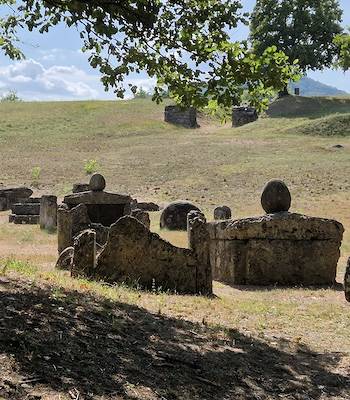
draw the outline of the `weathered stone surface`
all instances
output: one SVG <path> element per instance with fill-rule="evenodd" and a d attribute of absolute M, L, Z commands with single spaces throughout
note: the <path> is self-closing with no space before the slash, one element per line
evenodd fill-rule
<path fill-rule="evenodd" d="M 235 127 L 239 127 L 255 121 L 258 119 L 258 114 L 255 108 L 251 107 L 234 107 L 232 113 L 232 126 Z"/>
<path fill-rule="evenodd" d="M 193 251 L 198 261 L 197 274 L 197 285 L 203 288 L 202 290 L 206 293 L 212 293 L 212 270 L 210 260 L 210 240 L 206 220 L 204 214 L 198 211 L 191 211 L 187 216 L 187 227 L 189 248 Z"/>
<path fill-rule="evenodd" d="M 39 215 L 40 213 L 40 203 L 16 203 L 12 205 L 11 209 L 13 214 L 22 215 Z"/>
<path fill-rule="evenodd" d="M 74 251 L 74 247 L 68 247 L 62 251 L 59 255 L 58 259 L 56 263 L 55 268 L 65 270 L 70 270 L 72 266 L 73 260 Z"/>
<path fill-rule="evenodd" d="M 166 106 L 165 109 L 164 118 L 165 122 L 168 122 L 173 124 L 180 125 L 187 128 L 196 128 L 200 125 L 197 124 L 197 112 L 195 108 L 183 108 L 176 106 Z"/>
<path fill-rule="evenodd" d="M 40 228 L 48 231 L 53 232 L 57 229 L 57 197 L 52 195 L 45 195 L 41 197 L 40 210 Z"/>
<path fill-rule="evenodd" d="M 155 212 L 160 210 L 160 209 L 159 205 L 153 202 L 146 202 L 142 201 L 140 202 L 136 200 L 132 203 L 132 209 L 140 209 L 144 211 L 151 212 Z"/>
<path fill-rule="evenodd" d="M 346 270 L 344 278 L 344 287 L 345 297 L 348 302 L 350 302 L 350 259 L 349 257 L 347 264 Z"/>
<path fill-rule="evenodd" d="M 93 276 L 96 265 L 96 235 L 95 231 L 89 229 L 85 230 L 75 237 L 74 242 L 74 252 L 72 265 L 71 269 L 71 273 L 72 277 L 86 277 L 88 278 Z"/>
<path fill-rule="evenodd" d="M 148 213 L 147 212 L 140 209 L 135 209 L 133 210 L 132 210 L 130 215 L 135 218 L 142 223 L 149 229 L 150 229 L 150 218 Z"/>
<path fill-rule="evenodd" d="M 291 205 L 291 195 L 289 190 L 287 186 L 283 181 L 277 180 L 270 180 L 265 186 L 262 193 L 261 198 L 261 204 L 263 208 L 267 214 L 288 211 Z"/>
<path fill-rule="evenodd" d="M 58 208 L 57 216 L 58 238 L 58 252 L 61 253 L 65 248 L 73 246 L 73 238 L 80 232 L 88 228 L 91 222 L 89 218 L 86 205 L 81 204 L 71 209 L 63 205 Z"/>
<path fill-rule="evenodd" d="M 15 224 L 25 224 L 32 225 L 39 224 L 39 215 L 23 215 L 11 214 L 9 217 L 9 222 L 13 222 Z"/>
<path fill-rule="evenodd" d="M 231 209 L 227 206 L 219 206 L 214 209 L 214 219 L 217 220 L 226 220 L 231 219 L 232 215 Z"/>
<path fill-rule="evenodd" d="M 160 221 L 160 228 L 164 229 L 175 230 L 187 230 L 187 214 L 191 211 L 200 211 L 199 208 L 192 203 L 187 201 L 183 201 L 175 201 L 167 205 L 163 210 L 161 214 Z"/>
<path fill-rule="evenodd" d="M 79 193 L 83 192 L 91 190 L 90 189 L 90 187 L 88 183 L 77 183 L 73 185 L 72 193 Z"/>
<path fill-rule="evenodd" d="M 30 197 L 33 193 L 34 192 L 30 189 L 26 187 L 18 187 L 16 188 L 6 188 L 0 189 L 0 211 L 5 211 L 11 209 L 12 205 L 16 203 L 21 202 L 26 199 Z"/>
<path fill-rule="evenodd" d="M 156 234 L 151 232 L 141 223 L 132 217 L 127 216 L 120 219 L 111 226 L 108 241 L 98 257 L 94 277 L 109 282 L 138 282 L 141 286 L 149 288 L 160 287 L 164 290 L 168 289 L 183 293 L 198 293 L 207 294 L 211 291 L 203 282 L 203 278 L 197 279 L 201 274 L 202 267 L 194 252 L 189 249 L 178 248 L 163 240 Z"/>
<path fill-rule="evenodd" d="M 96 173 L 91 176 L 89 184 L 89 189 L 92 191 L 102 191 L 104 190 L 106 186 L 106 182 L 104 177 L 100 174 Z"/>
<path fill-rule="evenodd" d="M 105 226 L 101 224 L 92 223 L 88 225 L 90 226 L 89 227 L 96 232 L 96 243 L 101 246 L 105 244 L 108 238 L 109 231 L 109 227 L 105 227 Z"/>
<path fill-rule="evenodd" d="M 340 254 L 340 248 L 344 229 L 340 222 L 285 212 L 283 213 L 271 214 L 260 217 L 249 218 L 233 221 L 214 222 L 207 224 L 211 241 L 210 245 L 211 263 L 213 270 L 213 278 L 234 284 L 268 285 L 272 284 L 291 285 L 331 285 L 335 282 L 337 264 Z"/>

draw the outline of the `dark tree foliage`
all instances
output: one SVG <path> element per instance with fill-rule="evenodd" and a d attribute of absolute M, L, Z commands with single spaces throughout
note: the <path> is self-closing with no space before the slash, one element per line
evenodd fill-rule
<path fill-rule="evenodd" d="M 333 39 L 342 32 L 341 22 L 342 18 L 342 11 L 337 0 L 257 0 L 255 8 L 251 17 L 251 32 L 250 37 L 257 54 L 262 54 L 267 47 L 274 45 L 288 56 L 291 61 L 297 60 L 302 71 L 321 69 L 331 66 L 337 53 L 337 49 Z"/>
<path fill-rule="evenodd" d="M 241 13 L 240 1 L 224 0 L 93 0 L 88 1 L 74 0 L 29 0 L 25 1 L 7 0 L 0 0 L 1 15 L 7 14 L 0 21 L 0 45 L 6 54 L 15 59 L 21 59 L 19 29 L 38 30 L 42 33 L 48 32 L 55 25 L 62 23 L 70 27 L 76 27 L 82 40 L 82 50 L 88 52 L 90 65 L 99 70 L 106 90 L 113 89 L 118 97 L 123 97 L 126 89 L 123 80 L 129 74 L 146 71 L 150 77 L 155 77 L 157 81 L 153 99 L 161 102 L 162 93 L 167 90 L 180 105 L 201 107 L 210 104 L 227 107 L 240 102 L 243 93 L 247 91 L 251 102 L 259 107 L 266 105 L 268 97 L 274 91 L 284 86 L 288 80 L 296 76 L 297 70 L 296 65 L 290 65 L 288 58 L 274 47 L 269 48 L 257 55 L 250 50 L 246 42 L 235 42 L 230 40 L 230 33 L 240 23 L 246 23 L 246 16 Z M 131 86 L 131 90 L 135 93 L 137 88 Z"/>

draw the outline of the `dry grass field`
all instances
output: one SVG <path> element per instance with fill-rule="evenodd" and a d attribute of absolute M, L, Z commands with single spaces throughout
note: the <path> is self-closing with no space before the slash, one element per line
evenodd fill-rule
<path fill-rule="evenodd" d="M 41 232 L 37 226 L 14 226 L 7 223 L 8 213 L 0 214 L 0 399 L 219 399 L 350 399 L 350 309 L 340 288 L 255 288 L 231 287 L 215 282 L 215 297 L 211 299 L 154 292 L 142 292 L 122 286 L 111 287 L 103 284 L 71 279 L 66 273 L 53 271 L 56 255 L 56 236 Z M 215 205 L 231 205 L 235 217 L 261 214 L 260 194 L 265 182 L 273 178 L 285 179 L 292 193 L 292 211 L 336 219 L 343 223 L 346 229 L 338 273 L 338 282 L 342 281 L 346 259 L 350 254 L 350 99 L 291 99 L 284 103 L 277 103 L 266 118 L 237 130 L 202 116 L 199 129 L 189 130 L 162 123 L 163 108 L 145 100 L 109 102 L 34 103 L 0 104 L 1 185 L 35 184 L 37 194 L 56 194 L 61 197 L 71 190 L 73 183 L 89 181 L 84 166 L 88 160 L 96 160 L 99 171 L 106 176 L 107 190 L 128 193 L 137 198 L 163 203 L 177 199 L 188 199 L 199 205 L 210 219 Z M 175 244 L 186 247 L 186 234 L 162 232 L 163 236 Z M 158 231 L 159 214 L 152 215 L 152 230 Z M 40 167 L 40 177 L 34 177 L 33 170 Z"/>

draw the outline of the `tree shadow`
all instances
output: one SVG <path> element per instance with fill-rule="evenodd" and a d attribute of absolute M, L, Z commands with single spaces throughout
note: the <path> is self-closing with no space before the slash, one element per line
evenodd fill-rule
<path fill-rule="evenodd" d="M 344 291 L 344 286 L 342 283 L 336 282 L 332 285 L 305 285 L 307 286 L 299 285 L 271 285 L 267 286 L 245 285 L 237 285 L 229 283 L 224 281 L 219 282 L 230 287 L 237 290 L 244 292 L 244 291 L 249 292 L 269 292 L 282 289 L 286 289 L 286 290 L 290 289 L 303 291 L 304 290 L 315 290 L 313 291 L 321 290 L 319 291 L 326 290 L 332 290 L 338 292 Z"/>
<path fill-rule="evenodd" d="M 286 340 L 277 340 L 271 343 L 265 340 L 247 336 L 235 329 L 229 330 L 222 327 L 213 328 L 183 320 L 153 314 L 140 307 L 76 292 L 10 278 L 0 281 L 0 353 L 4 363 L 0 364 L 0 398 L 15 400 L 28 398 L 34 389 L 44 388 L 65 394 L 74 389 L 79 395 L 79 400 L 100 398 L 117 399 L 272 399 L 276 398 L 301 399 L 347 398 L 350 379 L 335 371 L 342 357 L 340 353 L 318 354 L 306 347 L 294 344 Z M 2 372 L 10 365 L 15 366 L 16 374 L 28 382 L 24 386 Z"/>

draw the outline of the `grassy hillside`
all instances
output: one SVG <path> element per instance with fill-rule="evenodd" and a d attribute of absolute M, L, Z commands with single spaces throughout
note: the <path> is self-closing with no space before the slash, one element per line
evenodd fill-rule
<path fill-rule="evenodd" d="M 37 226 L 15 226 L 7 223 L 8 213 L 2 212 L 0 219 L 0 399 L 151 399 L 274 399 L 279 398 L 348 399 L 350 352 L 350 325 L 349 308 L 340 289 L 287 289 L 235 287 L 214 283 L 215 298 L 208 298 L 141 292 L 118 285 L 114 287 L 95 282 L 71 279 L 66 272 L 52 270 L 57 254 L 57 237 L 41 231 Z M 189 130 L 163 123 L 163 105 L 158 106 L 147 100 L 115 102 L 31 103 L 0 104 L 0 126 L 1 182 L 4 186 L 35 183 L 35 193 L 62 195 L 70 191 L 73 183 L 89 181 L 84 166 L 87 161 L 96 160 L 107 181 L 107 190 L 129 193 L 138 198 L 163 203 L 179 198 L 192 200 L 202 208 L 210 219 L 214 206 L 225 204 L 231 206 L 235 217 L 261 214 L 260 195 L 265 182 L 273 178 L 285 179 L 292 193 L 292 210 L 339 220 L 346 228 L 337 281 L 342 281 L 346 259 L 350 254 L 350 137 L 348 133 L 350 99 L 307 99 L 290 97 L 271 106 L 269 117 L 238 129 L 200 117 L 201 129 Z M 186 246 L 186 233 L 161 232 L 163 236 L 178 245 Z M 152 215 L 152 230 L 158 231 L 159 213 Z M 41 168 L 39 178 L 31 172 L 36 166 Z"/>

